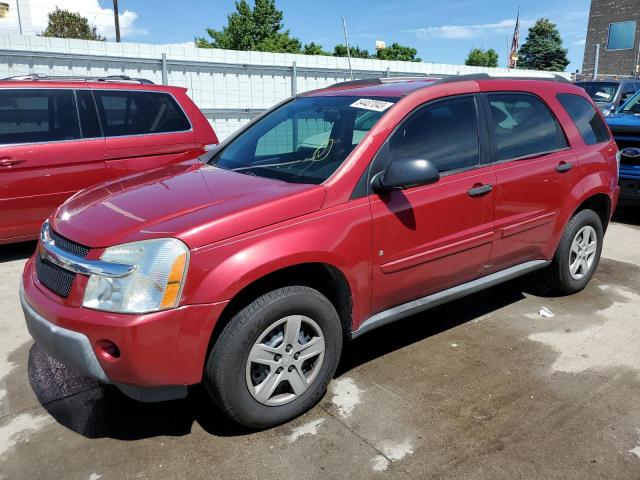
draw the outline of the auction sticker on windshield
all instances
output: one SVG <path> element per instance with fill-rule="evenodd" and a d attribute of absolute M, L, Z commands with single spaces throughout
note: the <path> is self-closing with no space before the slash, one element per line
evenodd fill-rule
<path fill-rule="evenodd" d="M 351 107 L 356 108 L 364 109 L 373 111 L 382 112 L 386 110 L 393 105 L 393 103 L 379 100 L 361 98 L 350 105 Z"/>

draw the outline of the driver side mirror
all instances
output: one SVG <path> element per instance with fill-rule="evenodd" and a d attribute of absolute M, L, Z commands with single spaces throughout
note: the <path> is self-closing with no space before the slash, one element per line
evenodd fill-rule
<path fill-rule="evenodd" d="M 376 193 L 425 185 L 437 182 L 440 178 L 438 169 L 432 161 L 423 159 L 411 159 L 395 158 L 388 166 L 386 170 L 374 176 L 371 182 L 372 189 Z"/>

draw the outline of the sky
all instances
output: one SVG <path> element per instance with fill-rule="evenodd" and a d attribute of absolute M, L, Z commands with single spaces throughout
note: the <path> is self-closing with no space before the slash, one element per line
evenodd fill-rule
<path fill-rule="evenodd" d="M 346 0 L 276 0 L 277 6 L 283 11 L 285 27 L 304 43 L 315 42 L 330 50 L 335 44 L 344 42 L 341 15 L 345 14 L 351 44 L 374 52 L 376 40 L 382 40 L 389 44 L 396 42 L 417 48 L 419 57 L 428 62 L 462 64 L 469 50 L 475 47 L 496 49 L 500 56 L 500 66 L 504 66 L 507 57 L 508 39 L 513 32 L 517 11 L 520 6 L 521 28 L 521 43 L 525 40 L 528 28 L 540 17 L 545 17 L 557 24 L 571 60 L 568 71 L 581 70 L 590 0 L 520 0 L 516 2 L 503 0 L 404 0 L 400 1 Z M 226 22 L 227 15 L 234 10 L 234 0 L 119 0 L 120 22 L 123 41 L 149 43 L 192 43 L 195 36 L 206 36 L 206 27 L 220 29 Z M 47 13 L 57 6 L 82 13 L 101 34 L 109 39 L 114 38 L 112 0 L 19 0 L 24 23 L 34 34 L 46 28 Z M 0 31 L 16 31 L 15 0 L 2 0 L 10 4 L 9 17 L 0 20 Z"/>

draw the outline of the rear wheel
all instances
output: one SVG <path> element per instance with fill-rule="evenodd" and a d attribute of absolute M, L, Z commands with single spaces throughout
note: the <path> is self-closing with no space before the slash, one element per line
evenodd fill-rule
<path fill-rule="evenodd" d="M 566 294 L 574 293 L 584 289 L 593 276 L 598 265 L 601 254 L 603 239 L 603 227 L 600 217 L 592 210 L 587 209 L 579 212 L 571 218 L 566 228 L 551 265 L 547 268 L 546 275 L 547 281 L 553 289 L 559 293 Z"/>
<path fill-rule="evenodd" d="M 278 289 L 261 296 L 242 310 L 226 325 L 211 351 L 205 370 L 205 384 L 208 391 L 227 415 L 239 423 L 252 428 L 265 428 L 283 423 L 301 414 L 310 408 L 320 399 L 336 369 L 342 346 L 342 332 L 340 320 L 334 307 L 321 293 L 308 287 L 293 286 Z"/>

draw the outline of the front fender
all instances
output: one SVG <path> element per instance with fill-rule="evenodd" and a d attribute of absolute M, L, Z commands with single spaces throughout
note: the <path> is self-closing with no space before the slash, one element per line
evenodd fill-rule
<path fill-rule="evenodd" d="M 352 314 L 354 322 L 370 313 L 371 305 L 370 295 L 371 259 L 371 213 L 368 199 L 360 199 L 340 206 L 314 213 L 270 227 L 246 234 L 230 240 L 192 251 L 188 276 L 183 295 L 183 303 L 207 303 L 231 300 L 246 287 L 269 274 L 285 268 L 308 263 L 321 263 L 333 266 L 342 272 L 348 282 L 352 295 Z M 290 283 L 295 284 L 296 279 L 292 278 Z"/>

